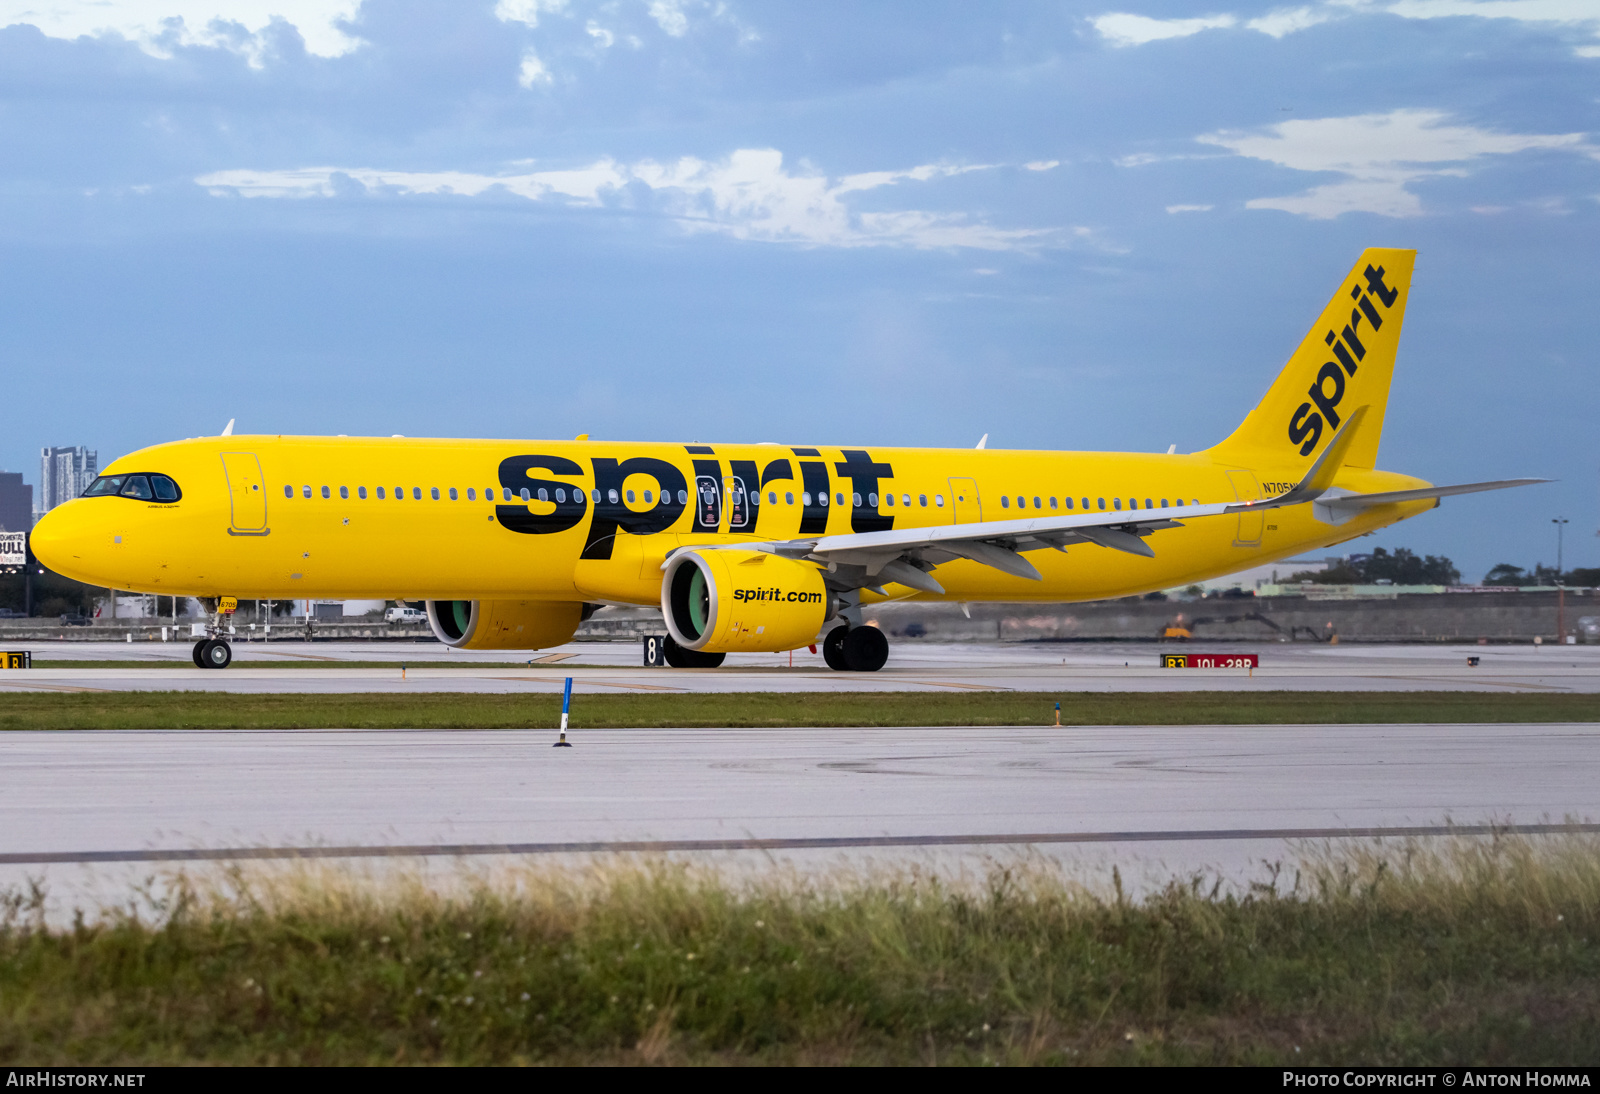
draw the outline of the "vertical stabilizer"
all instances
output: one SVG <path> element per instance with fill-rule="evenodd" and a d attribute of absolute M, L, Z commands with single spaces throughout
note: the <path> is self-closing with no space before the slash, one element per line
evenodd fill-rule
<path fill-rule="evenodd" d="M 1356 408 L 1367 407 L 1359 434 L 1353 438 L 1343 464 L 1356 468 L 1374 468 L 1413 269 L 1415 251 L 1373 248 L 1365 250 L 1262 400 L 1230 437 L 1209 451 L 1216 460 L 1243 466 L 1310 467 Z"/>

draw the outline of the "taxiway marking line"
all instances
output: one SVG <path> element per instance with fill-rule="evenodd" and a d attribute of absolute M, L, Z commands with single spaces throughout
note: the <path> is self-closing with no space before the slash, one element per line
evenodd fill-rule
<path fill-rule="evenodd" d="M 102 693 L 111 691 L 116 689 L 96 688 L 35 682 L 24 682 L 0 681 L 0 686 L 7 686 L 29 690 L 37 689 L 70 692 L 85 692 Z"/>
<path fill-rule="evenodd" d="M 631 841 L 584 841 L 531 843 L 320 846 L 0 853 L 0 865 L 68 864 L 91 863 L 403 857 L 447 857 L 589 853 L 658 853 L 688 851 L 737 851 L 1048 844 L 1083 844 L 1133 842 L 1263 840 L 1570 834 L 1600 834 L 1600 823 L 1487 825 L 1195 830 L 849 837 Z"/>

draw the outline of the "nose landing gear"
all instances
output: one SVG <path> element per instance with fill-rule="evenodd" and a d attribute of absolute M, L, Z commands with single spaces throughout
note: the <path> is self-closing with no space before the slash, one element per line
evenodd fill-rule
<path fill-rule="evenodd" d="M 193 660 L 197 667 L 220 669 L 228 667 L 232 659 L 231 646 L 226 641 L 219 639 L 205 639 L 195 643 L 193 651 Z"/>
<path fill-rule="evenodd" d="M 192 658 L 195 665 L 200 668 L 219 669 L 227 668 L 231 664 L 232 656 L 231 646 L 223 636 L 224 630 L 222 624 L 223 612 L 214 612 L 211 622 L 205 627 L 208 637 L 196 642 L 193 647 Z M 233 610 L 230 602 L 229 611 Z"/>

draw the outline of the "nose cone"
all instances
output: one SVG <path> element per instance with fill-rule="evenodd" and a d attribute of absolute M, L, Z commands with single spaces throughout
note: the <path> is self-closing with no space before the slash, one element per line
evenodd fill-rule
<path fill-rule="evenodd" d="M 96 527 L 97 522 L 89 518 L 91 506 L 75 500 L 64 504 L 48 512 L 34 525 L 29 538 L 31 550 L 40 563 L 55 572 L 89 584 L 101 584 L 94 572 L 97 552 L 99 540 L 105 538 L 105 529 Z"/>

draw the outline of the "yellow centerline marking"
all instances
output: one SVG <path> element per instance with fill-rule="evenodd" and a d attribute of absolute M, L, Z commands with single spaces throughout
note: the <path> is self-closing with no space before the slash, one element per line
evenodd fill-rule
<path fill-rule="evenodd" d="M 112 691 L 116 689 L 108 689 L 41 683 L 37 682 L 33 683 L 5 681 L 0 681 L 0 685 L 29 689 L 39 689 L 72 692 L 92 692 L 99 693 Z"/>
<path fill-rule="evenodd" d="M 991 685 L 920 680 L 914 682 L 928 686 L 940 686 L 965 689 L 980 690 L 997 690 L 1010 691 L 1014 689 L 998 685 Z"/>

